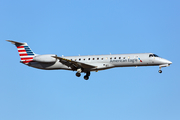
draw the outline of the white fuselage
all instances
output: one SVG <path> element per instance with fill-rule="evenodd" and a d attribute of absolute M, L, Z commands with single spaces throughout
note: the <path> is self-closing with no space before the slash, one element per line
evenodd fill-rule
<path fill-rule="evenodd" d="M 16 46 L 21 60 L 20 62 L 31 67 L 47 70 L 52 70 L 59 69 L 77 71 L 76 76 L 80 77 L 82 72 L 87 73 L 84 77 L 85 80 L 89 80 L 90 72 L 93 71 L 103 70 L 112 68 L 117 67 L 131 67 L 136 66 L 134 67 L 141 66 L 159 66 L 160 70 L 157 72 L 162 73 L 161 67 L 166 67 L 173 63 L 172 62 L 162 58 L 152 53 L 144 53 L 132 54 L 128 54 L 98 55 L 78 56 L 71 56 L 63 57 L 65 56 L 59 57 L 55 54 L 51 54 L 39 55 L 35 54 L 28 45 L 27 43 L 23 43 L 10 40 L 6 41 L 10 42 Z"/>
<path fill-rule="evenodd" d="M 89 64 L 87 65 L 97 66 L 94 68 L 89 69 L 84 69 L 83 73 L 84 72 L 89 71 L 95 71 L 107 69 L 117 67 L 122 67 L 141 66 L 160 66 L 164 67 L 169 66 L 172 62 L 169 61 L 163 58 L 157 56 L 151 53 L 140 53 L 138 54 L 122 54 L 104 55 L 98 55 L 80 56 L 70 56 L 64 57 L 63 55 L 63 58 L 65 58 L 69 60 L 76 61 L 82 63 Z M 72 70 L 71 68 L 63 64 L 57 59 L 56 62 L 47 63 L 39 62 L 31 62 L 28 64 L 29 66 L 41 69 L 49 70 L 58 69 Z"/>

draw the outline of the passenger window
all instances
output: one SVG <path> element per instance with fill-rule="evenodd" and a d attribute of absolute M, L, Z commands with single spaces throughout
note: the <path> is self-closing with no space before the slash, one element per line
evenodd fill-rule
<path fill-rule="evenodd" d="M 96 59 L 99 60 L 99 58 Z"/>
<path fill-rule="evenodd" d="M 81 58 L 79 58 L 79 61 L 81 61 Z"/>
<path fill-rule="evenodd" d="M 113 58 L 116 59 L 116 57 Z"/>
<path fill-rule="evenodd" d="M 83 60 L 85 61 L 85 57 Z"/>
<path fill-rule="evenodd" d="M 87 59 L 90 60 L 90 58 Z"/>
<path fill-rule="evenodd" d="M 108 57 L 105 58 L 108 59 Z"/>
<path fill-rule="evenodd" d="M 77 59 L 73 60 L 76 61 L 76 60 Z"/>
<path fill-rule="evenodd" d="M 118 58 L 121 59 L 121 57 Z"/>
<path fill-rule="evenodd" d="M 103 60 L 103 58 L 100 59 Z"/>
<path fill-rule="evenodd" d="M 122 58 L 125 59 L 125 57 Z"/>
<path fill-rule="evenodd" d="M 95 60 L 95 58 L 92 59 Z"/>
<path fill-rule="evenodd" d="M 112 57 L 109 58 L 112 59 Z"/>

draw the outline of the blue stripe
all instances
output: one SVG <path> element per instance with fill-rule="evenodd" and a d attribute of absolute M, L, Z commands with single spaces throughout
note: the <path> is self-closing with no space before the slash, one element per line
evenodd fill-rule
<path fill-rule="evenodd" d="M 30 46 L 24 46 L 25 49 L 27 54 L 30 55 L 34 55 L 34 54 L 30 48 L 28 47 Z"/>
<path fill-rule="evenodd" d="M 33 54 L 33 52 L 27 52 L 27 54 Z"/>
<path fill-rule="evenodd" d="M 27 53 L 29 54 L 27 55 L 35 55 L 33 54 Z"/>
<path fill-rule="evenodd" d="M 25 48 L 25 50 L 30 50 L 30 48 Z"/>
<path fill-rule="evenodd" d="M 33 52 L 30 50 L 26 50 L 26 52 Z"/>
<path fill-rule="evenodd" d="M 24 46 L 24 48 L 30 48 L 28 46 Z"/>

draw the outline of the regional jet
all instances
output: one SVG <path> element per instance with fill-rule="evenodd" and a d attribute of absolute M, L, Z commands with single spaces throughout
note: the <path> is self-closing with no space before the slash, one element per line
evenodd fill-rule
<path fill-rule="evenodd" d="M 20 62 L 31 67 L 47 70 L 54 70 L 58 69 L 76 71 L 76 76 L 79 77 L 81 76 L 81 73 L 85 73 L 84 79 L 88 81 L 90 74 L 90 72 L 104 70 L 117 67 L 128 67 L 149 66 L 159 66 L 159 73 L 162 73 L 161 67 L 169 67 L 172 62 L 163 58 L 162 58 L 155 54 L 151 53 L 147 53 L 127 54 L 98 55 L 78 56 L 66 56 L 68 57 L 62 56 L 58 56 L 55 54 L 51 54 L 39 55 L 34 53 L 28 45 L 27 43 L 23 43 L 10 40 L 6 41 L 10 42 L 16 46 L 21 60 Z"/>

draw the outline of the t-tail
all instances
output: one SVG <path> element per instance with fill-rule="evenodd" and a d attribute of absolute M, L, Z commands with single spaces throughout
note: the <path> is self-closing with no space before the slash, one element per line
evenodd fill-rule
<path fill-rule="evenodd" d="M 27 43 L 22 43 L 14 41 L 8 40 L 6 41 L 10 42 L 16 46 L 21 60 L 21 62 L 26 64 L 32 61 L 35 56 L 35 54 L 30 48 Z"/>

